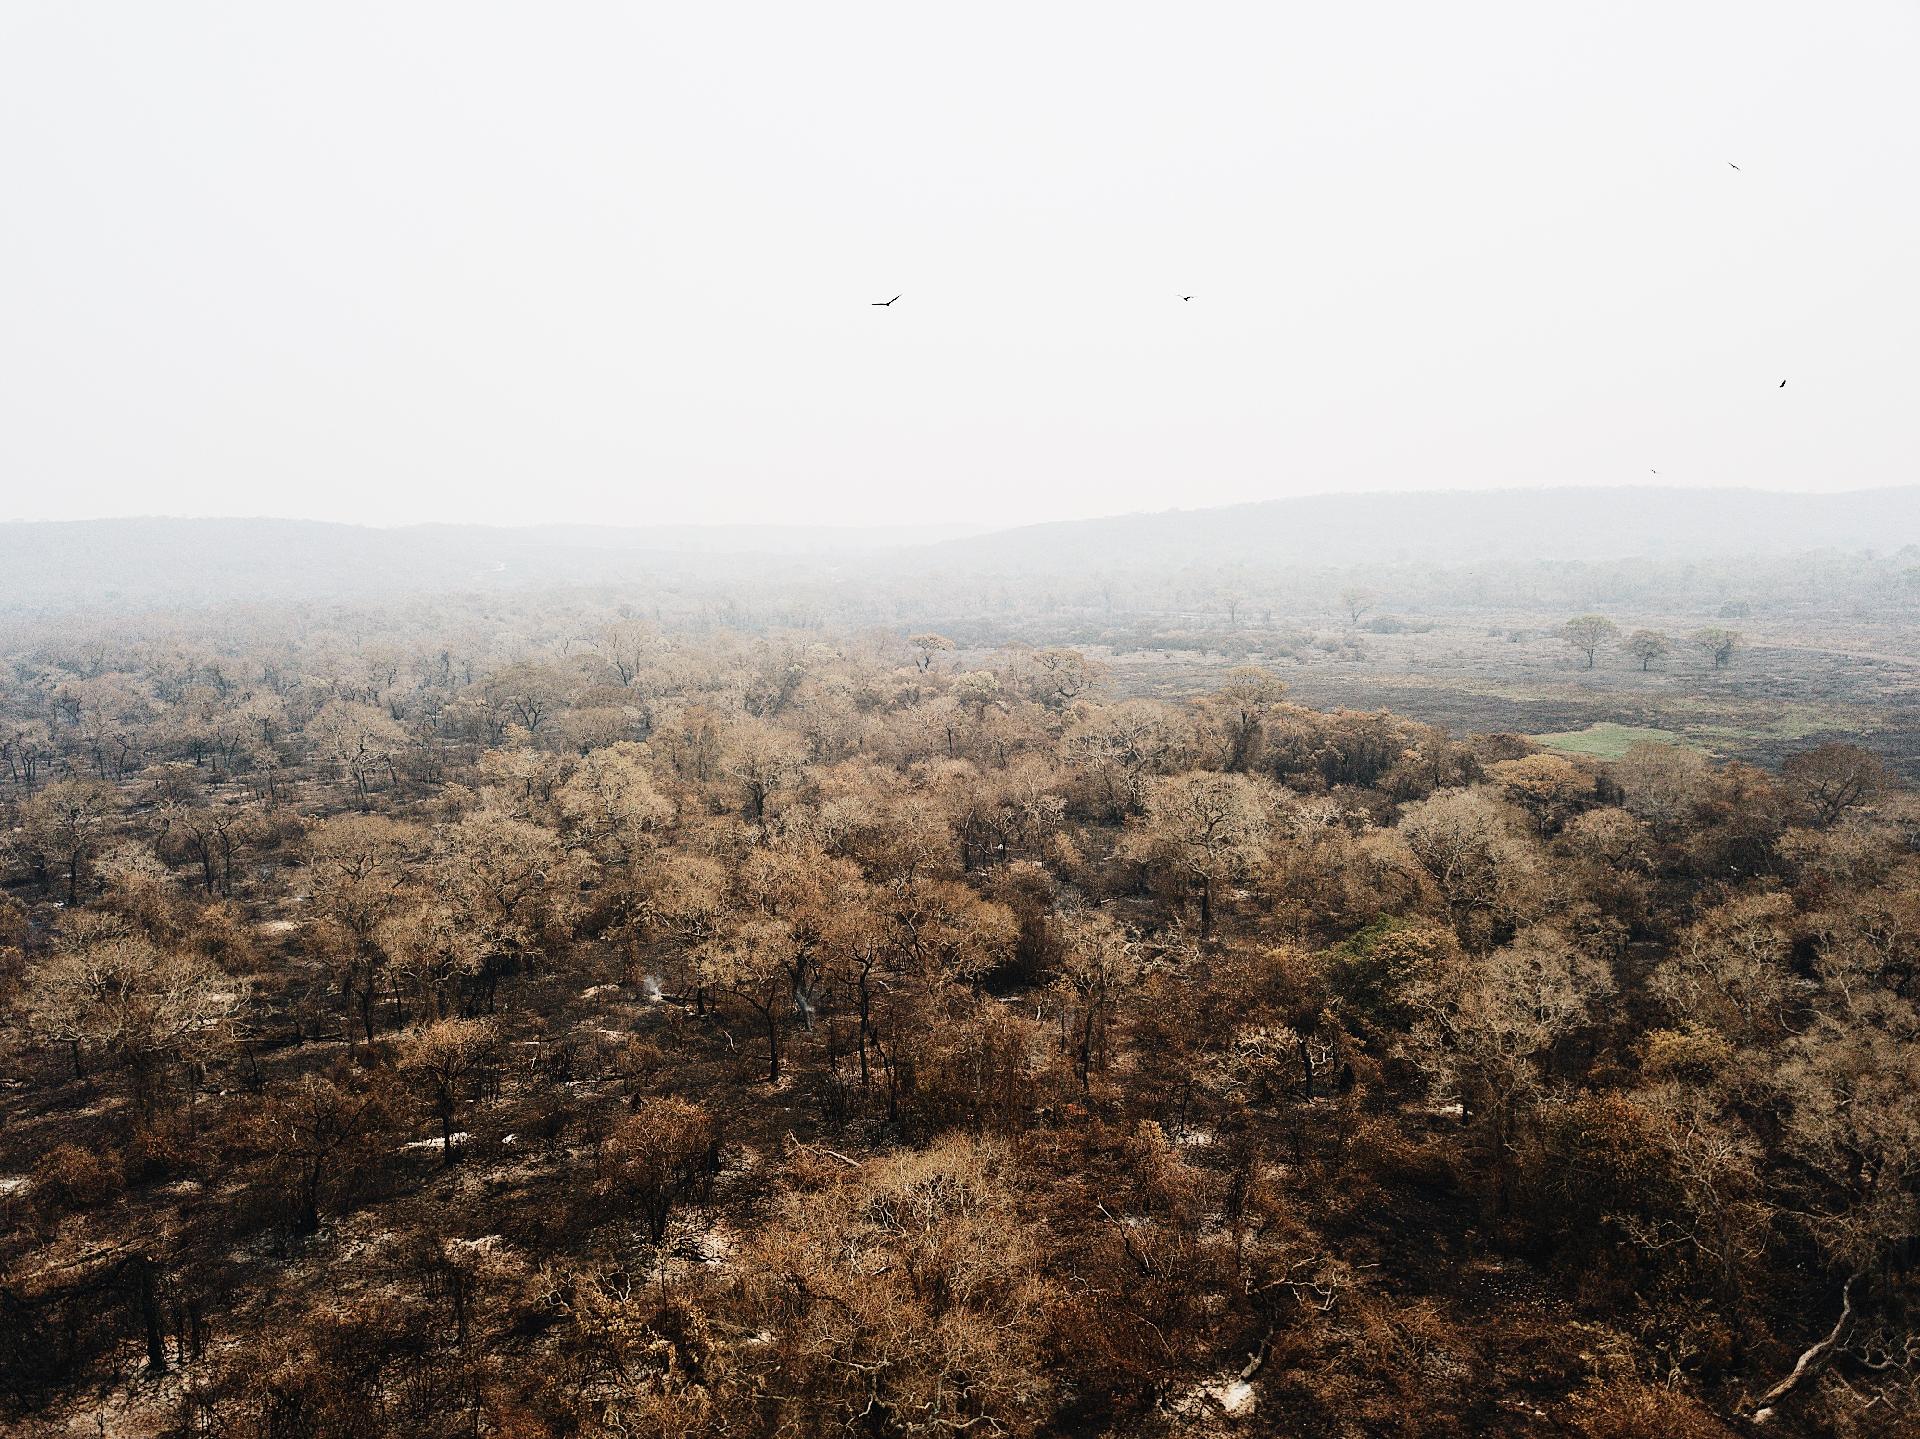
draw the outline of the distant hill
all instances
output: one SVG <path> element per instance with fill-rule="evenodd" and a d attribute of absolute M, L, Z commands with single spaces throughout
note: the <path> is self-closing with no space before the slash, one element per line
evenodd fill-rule
<path fill-rule="evenodd" d="M 1029 526 L 936 545 L 932 556 L 942 567 L 1065 570 L 1183 566 L 1200 563 L 1254 562 L 1336 566 L 1388 561 L 1455 565 L 1507 561 L 1707 558 L 1741 554 L 1789 554 L 1824 548 L 1893 550 L 1920 543 L 1920 486 L 1820 495 L 1755 491 L 1635 487 L 1320 495 L 1227 507 L 1147 513 Z"/>
<path fill-rule="evenodd" d="M 336 600 L 396 594 L 679 579 L 776 585 L 785 579 L 903 578 L 930 574 L 1160 571 L 1238 563 L 1314 568 L 1403 562 L 1450 567 L 1546 560 L 1681 559 L 1790 554 L 1826 548 L 1891 552 L 1920 543 L 1920 486 L 1825 495 L 1639 488 L 1324 495 L 1229 507 L 1127 515 L 969 534 L 965 527 L 608 527 L 561 525 L 508 529 L 450 524 L 386 529 L 290 520 L 141 518 L 93 521 L 0 523 L 0 610 L 299 599 Z"/>
<path fill-rule="evenodd" d="M 981 527 L 956 525 L 907 527 L 705 526 L 613 527 L 562 525 L 505 528 L 465 525 L 426 525 L 389 529 L 296 520 L 240 518 L 192 519 L 148 517 L 92 521 L 0 523 L 0 610 L 79 605 L 213 603 L 242 599 L 346 599 L 388 594 L 520 588 L 531 584 L 602 583 L 675 575 L 723 580 L 735 574 L 777 575 L 791 566 L 818 572 L 828 564 L 981 532 Z"/>
<path fill-rule="evenodd" d="M 843 556 L 912 547 L 989 533 L 993 526 L 952 524 L 944 525 L 830 526 L 746 525 L 614 527 L 579 525 L 542 525 L 501 532 L 478 527 L 444 527 L 478 535 L 506 533 L 539 543 L 600 549 L 647 550 L 665 553 L 724 555 L 757 554 Z"/>
<path fill-rule="evenodd" d="M 236 600 L 337 600 L 395 594 L 516 588 L 531 584 L 618 581 L 642 576 L 724 569 L 724 561 L 628 545 L 571 543 L 536 532 L 439 525 L 390 529 L 291 520 L 138 518 L 116 520 L 0 523 L 0 608 L 220 603 Z"/>

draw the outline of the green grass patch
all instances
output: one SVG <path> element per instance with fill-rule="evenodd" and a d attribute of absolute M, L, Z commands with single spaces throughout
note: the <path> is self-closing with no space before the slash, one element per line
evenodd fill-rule
<path fill-rule="evenodd" d="M 1858 717 L 1827 707 L 1788 704 L 1749 725 L 1740 723 L 1744 716 L 1729 716 L 1730 723 L 1702 724 L 1692 727 L 1704 735 L 1737 740 L 1765 740 L 1798 741 L 1829 733 L 1869 732 L 1872 726 L 1861 724 Z"/>
<path fill-rule="evenodd" d="M 1621 758 L 1635 745 L 1646 743 L 1677 745 L 1685 742 L 1672 730 L 1601 722 L 1578 731 L 1531 735 L 1527 738 L 1549 749 L 1564 753 L 1585 755 L 1608 760 Z"/>

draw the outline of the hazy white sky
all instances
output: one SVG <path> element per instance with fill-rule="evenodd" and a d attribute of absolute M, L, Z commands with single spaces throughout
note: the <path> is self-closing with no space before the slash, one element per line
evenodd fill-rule
<path fill-rule="evenodd" d="M 1650 482 L 1839 489 L 1920 479 L 1920 5 L 1897 3 L 1128 4 L 524 3 L 230 4 L 0 0 L 0 518 L 253 513 L 374 522 L 1014 522 L 1345 489 Z"/>

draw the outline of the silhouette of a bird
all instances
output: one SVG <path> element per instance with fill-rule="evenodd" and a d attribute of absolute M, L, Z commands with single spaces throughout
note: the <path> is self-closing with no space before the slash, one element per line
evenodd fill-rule
<path fill-rule="evenodd" d="M 1182 296 L 1183 301 L 1190 301 L 1193 297 L 1190 295 Z"/>
<path fill-rule="evenodd" d="M 1784 378 L 1780 383 L 1778 387 L 1780 388 L 1784 388 L 1787 382 Z"/>
<path fill-rule="evenodd" d="M 871 307 L 890 307 L 893 302 L 902 296 L 898 295 L 885 302 L 871 302 Z"/>
<path fill-rule="evenodd" d="M 1737 171 L 1741 168 L 1732 162 L 1728 162 L 1729 166 Z"/>

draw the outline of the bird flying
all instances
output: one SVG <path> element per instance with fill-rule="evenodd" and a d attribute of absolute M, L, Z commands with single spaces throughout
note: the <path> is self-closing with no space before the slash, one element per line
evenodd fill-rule
<path fill-rule="evenodd" d="M 893 302 L 901 297 L 898 294 L 893 298 L 885 302 L 871 302 L 871 307 L 890 307 Z"/>
<path fill-rule="evenodd" d="M 1728 162 L 1729 166 L 1737 171 L 1741 168 L 1732 162 Z"/>
<path fill-rule="evenodd" d="M 1784 388 L 1787 382 L 1784 378 L 1779 384 L 1779 388 Z"/>
<path fill-rule="evenodd" d="M 1190 301 L 1193 297 L 1190 295 L 1182 296 L 1183 301 Z"/>

